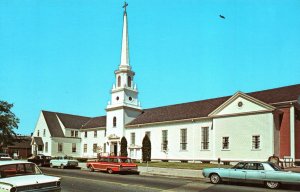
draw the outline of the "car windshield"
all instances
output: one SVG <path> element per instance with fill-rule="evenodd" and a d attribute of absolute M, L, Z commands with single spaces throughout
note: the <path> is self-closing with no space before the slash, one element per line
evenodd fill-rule
<path fill-rule="evenodd" d="M 121 163 L 132 163 L 131 159 L 127 158 L 120 158 L 119 161 Z"/>
<path fill-rule="evenodd" d="M 276 164 L 270 162 L 269 165 L 276 171 L 282 171 L 281 167 Z"/>
<path fill-rule="evenodd" d="M 73 157 L 69 156 L 65 156 L 64 159 L 73 160 Z"/>
<path fill-rule="evenodd" d="M 36 165 L 32 163 L 16 163 L 18 164 L 14 164 L 4 165 L 0 166 L 0 172 L 1 178 L 11 177 L 27 175 L 35 175 L 42 174 L 42 173 Z"/>
<path fill-rule="evenodd" d="M 239 162 L 239 163 L 232 167 L 232 169 L 243 169 L 243 168 L 245 165 L 245 163 L 243 162 Z"/>

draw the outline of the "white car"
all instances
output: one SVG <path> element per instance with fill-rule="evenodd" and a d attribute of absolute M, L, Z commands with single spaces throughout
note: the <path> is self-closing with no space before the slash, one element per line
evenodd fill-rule
<path fill-rule="evenodd" d="M 60 178 L 58 177 L 44 175 L 40 169 L 33 163 L 24 161 L 17 161 L 11 160 L 9 161 L 0 161 L 0 192 L 7 192 L 30 191 L 34 191 L 45 192 L 49 191 L 53 192 L 57 192 L 61 191 L 60 182 Z"/>
<path fill-rule="evenodd" d="M 51 169 L 53 167 L 58 167 L 62 169 L 66 167 L 74 167 L 72 168 L 78 167 L 79 162 L 71 157 L 69 156 L 58 156 L 60 157 L 56 157 L 52 159 L 51 158 L 50 165 Z"/>

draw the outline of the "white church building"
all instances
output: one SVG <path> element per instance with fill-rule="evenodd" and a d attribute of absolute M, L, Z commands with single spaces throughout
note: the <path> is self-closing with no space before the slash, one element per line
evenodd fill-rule
<path fill-rule="evenodd" d="M 106 115 L 97 117 L 87 117 L 41 110 L 32 138 L 32 154 L 40 153 L 52 156 L 68 155 L 76 157 L 96 158 L 98 153 L 120 155 L 120 141 L 123 136 L 128 140 L 128 156 L 134 159 L 142 159 L 141 148 L 143 139 L 146 133 L 152 142 L 151 160 L 189 161 L 215 161 L 219 158 L 225 162 L 230 162 L 244 160 L 266 160 L 273 154 L 278 155 L 281 159 L 287 157 L 291 158 L 295 161 L 300 161 L 300 107 L 299 103 L 300 89 L 300 84 L 249 93 L 237 92 L 235 95 L 147 109 L 142 109 L 138 97 L 138 92 L 134 80 L 135 73 L 130 65 L 129 54 L 127 13 L 125 8 L 123 16 L 123 25 L 121 59 L 120 64 L 115 72 L 115 82 L 111 91 L 111 99 L 106 108 Z"/>

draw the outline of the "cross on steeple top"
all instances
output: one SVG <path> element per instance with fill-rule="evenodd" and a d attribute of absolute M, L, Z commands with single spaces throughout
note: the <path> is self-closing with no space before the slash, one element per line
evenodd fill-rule
<path fill-rule="evenodd" d="M 128 4 L 125 0 L 124 2 L 124 6 L 123 4 L 124 12 L 126 12 L 126 8 L 128 5 Z"/>

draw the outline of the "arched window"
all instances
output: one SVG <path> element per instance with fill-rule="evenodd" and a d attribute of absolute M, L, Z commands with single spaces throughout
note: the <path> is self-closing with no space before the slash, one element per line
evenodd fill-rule
<path fill-rule="evenodd" d="M 118 87 L 122 86 L 121 85 L 121 76 L 118 76 Z"/>
<path fill-rule="evenodd" d="M 117 118 L 115 117 L 113 117 L 113 127 L 116 127 L 117 122 Z"/>
<path fill-rule="evenodd" d="M 127 83 L 128 87 L 131 87 L 131 83 L 132 79 L 131 76 L 128 76 L 128 80 L 127 78 L 128 82 Z"/>

